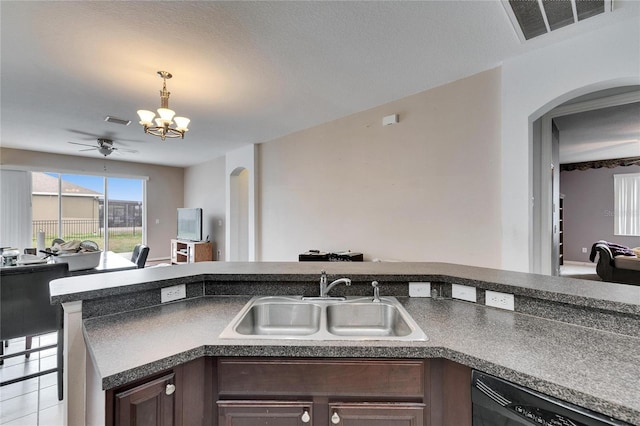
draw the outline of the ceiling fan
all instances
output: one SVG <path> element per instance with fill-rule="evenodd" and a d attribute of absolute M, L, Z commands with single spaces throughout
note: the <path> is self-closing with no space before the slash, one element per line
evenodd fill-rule
<path fill-rule="evenodd" d="M 118 148 L 114 146 L 113 140 L 105 138 L 98 138 L 97 140 L 98 146 L 95 146 L 87 144 L 74 142 L 67 142 L 71 144 L 90 147 L 90 148 L 78 150 L 81 151 L 87 151 L 96 150 L 105 157 L 116 151 L 123 152 L 133 153 L 137 153 L 139 151 L 128 149 Z"/>

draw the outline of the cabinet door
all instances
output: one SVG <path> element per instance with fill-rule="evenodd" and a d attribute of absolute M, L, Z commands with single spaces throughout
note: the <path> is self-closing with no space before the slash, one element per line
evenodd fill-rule
<path fill-rule="evenodd" d="M 424 426 L 424 413 L 425 405 L 420 403 L 329 403 L 329 424 L 343 426 Z"/>
<path fill-rule="evenodd" d="M 128 390 L 116 393 L 115 398 L 115 417 L 116 425 L 121 426 L 172 426 L 176 424 L 174 420 L 175 416 L 175 395 L 174 372 L 154 380 L 144 383 Z"/>
<path fill-rule="evenodd" d="M 312 425 L 312 403 L 304 401 L 300 402 L 276 401 L 218 401 L 219 426 L 308 426 Z"/>

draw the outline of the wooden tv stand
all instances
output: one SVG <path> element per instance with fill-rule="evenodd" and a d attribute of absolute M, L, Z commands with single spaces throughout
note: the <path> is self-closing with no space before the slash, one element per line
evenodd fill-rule
<path fill-rule="evenodd" d="M 213 246 L 211 242 L 182 241 L 183 240 L 171 239 L 171 264 L 181 264 L 206 261 L 213 261 Z"/>

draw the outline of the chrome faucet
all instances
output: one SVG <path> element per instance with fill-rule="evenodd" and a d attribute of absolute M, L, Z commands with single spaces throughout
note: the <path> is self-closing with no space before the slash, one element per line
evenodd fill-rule
<path fill-rule="evenodd" d="M 322 270 L 320 280 L 320 297 L 322 298 L 329 297 L 327 293 L 334 287 L 339 284 L 343 283 L 347 286 L 351 286 L 351 279 L 347 278 L 340 278 L 328 284 L 327 276 L 326 271 Z"/>

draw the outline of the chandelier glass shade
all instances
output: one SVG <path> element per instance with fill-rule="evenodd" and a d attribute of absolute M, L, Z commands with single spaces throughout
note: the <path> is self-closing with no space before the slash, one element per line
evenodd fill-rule
<path fill-rule="evenodd" d="M 172 74 L 166 71 L 157 71 L 158 75 L 163 79 L 163 87 L 160 92 L 161 106 L 157 109 L 158 117 L 155 118 L 156 114 L 148 110 L 137 110 L 140 120 L 139 124 L 143 125 L 145 133 L 160 137 L 163 141 L 167 138 L 184 138 L 184 134 L 188 131 L 189 119 L 185 117 L 175 117 L 175 112 L 169 108 L 169 100 L 170 92 L 167 91 L 166 84 L 166 80 L 172 78 Z"/>

